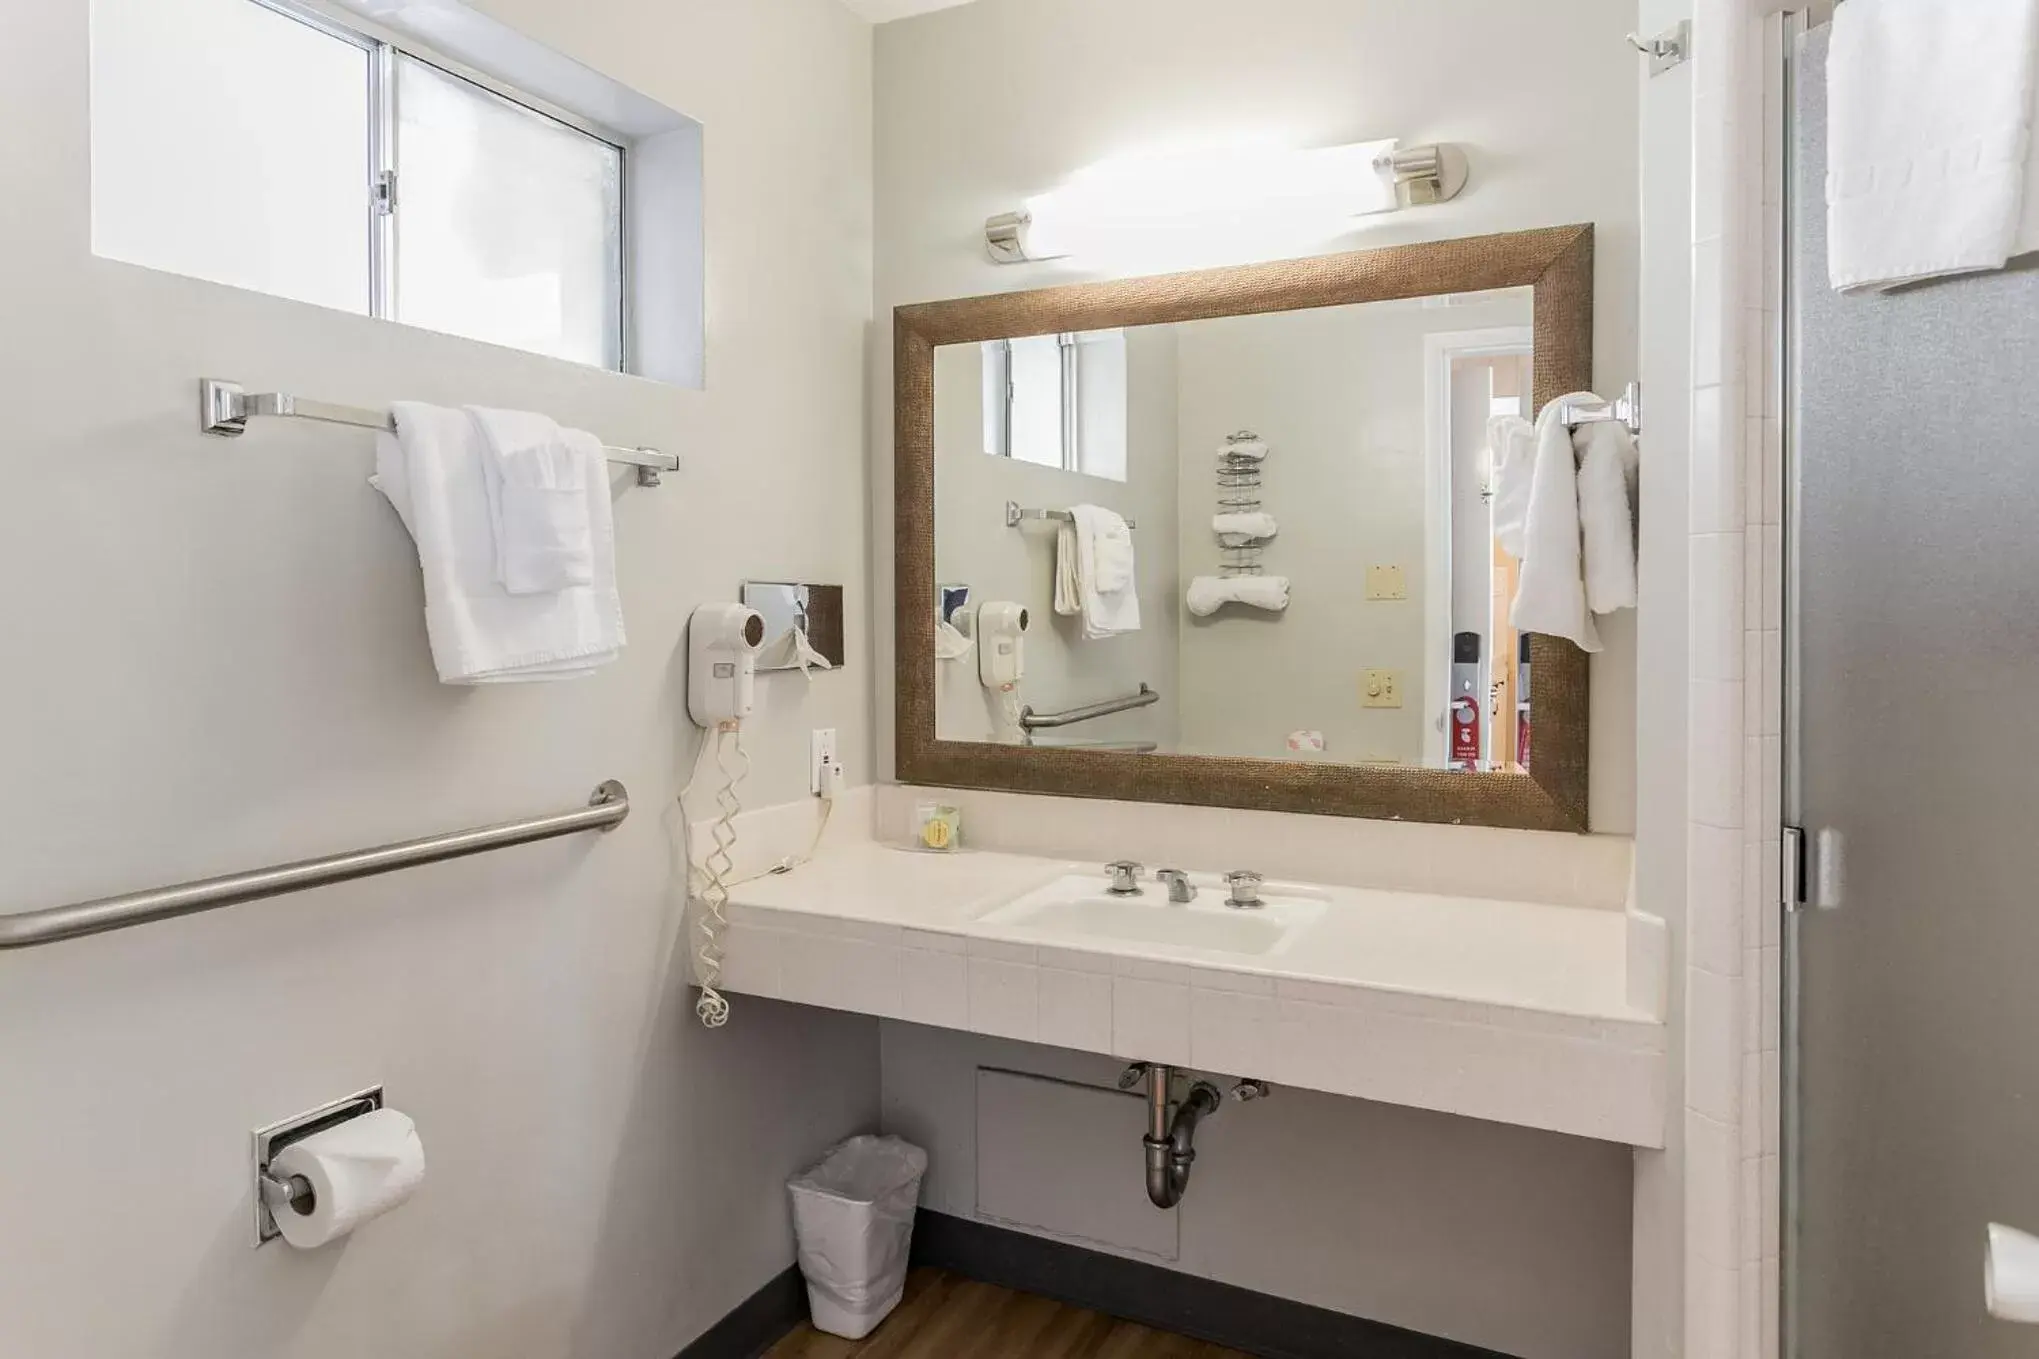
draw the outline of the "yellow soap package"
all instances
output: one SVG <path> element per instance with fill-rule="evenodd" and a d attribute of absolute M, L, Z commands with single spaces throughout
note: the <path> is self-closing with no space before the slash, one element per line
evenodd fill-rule
<path fill-rule="evenodd" d="M 926 802 L 915 805 L 915 847 L 932 852 L 952 852 L 960 846 L 960 808 L 952 805 Z"/>

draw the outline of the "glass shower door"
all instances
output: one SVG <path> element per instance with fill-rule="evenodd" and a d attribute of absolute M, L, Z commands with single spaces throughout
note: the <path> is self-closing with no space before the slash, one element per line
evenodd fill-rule
<path fill-rule="evenodd" d="M 1800 1359 L 2028 1359 L 2039 1354 L 2039 1329 L 1991 1319 L 1984 1301 L 1985 1232 L 1992 1221 L 2039 1231 L 2039 703 L 2039 269 L 2010 270 L 1875 295 L 1837 295 L 1827 286 L 1824 231 L 1825 33 L 1809 34 L 1796 58 L 1793 199 L 1793 572 L 1787 818 L 1806 829 L 1814 901 L 1788 922 L 1787 1339 Z"/>

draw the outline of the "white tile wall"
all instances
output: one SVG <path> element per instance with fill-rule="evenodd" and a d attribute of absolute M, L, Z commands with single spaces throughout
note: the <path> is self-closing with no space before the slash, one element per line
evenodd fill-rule
<path fill-rule="evenodd" d="M 1777 1353 L 1779 926 L 1783 440 L 1780 332 L 1782 263 L 1783 23 L 1765 0 L 1696 0 L 1694 17 L 1693 358 L 1691 497 L 1691 681 L 1685 1057 L 1685 1359 L 1764 1359 Z"/>

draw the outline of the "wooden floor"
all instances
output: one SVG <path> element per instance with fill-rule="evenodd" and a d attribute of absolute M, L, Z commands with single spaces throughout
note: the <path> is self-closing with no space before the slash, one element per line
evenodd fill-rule
<path fill-rule="evenodd" d="M 1159 1331 L 1037 1297 L 965 1279 L 938 1270 L 918 1269 L 909 1276 L 904 1300 L 882 1326 L 863 1341 L 853 1342 L 819 1333 L 804 1325 L 769 1351 L 765 1359 L 1249 1359 L 1240 1352 Z"/>

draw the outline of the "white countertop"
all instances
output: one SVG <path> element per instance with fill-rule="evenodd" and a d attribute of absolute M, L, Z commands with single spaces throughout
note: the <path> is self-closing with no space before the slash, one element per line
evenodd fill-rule
<path fill-rule="evenodd" d="M 1647 1146 L 1663 1144 L 1665 1032 L 1661 1016 L 1635 1007 L 1628 973 L 1635 929 L 1658 922 L 1620 911 L 1346 887 L 1312 887 L 1325 908 L 1281 953 L 1259 956 L 1087 937 L 1064 939 L 982 920 L 987 913 L 1070 872 L 1103 876 L 1096 864 L 980 850 L 938 855 L 862 840 L 830 845 L 803 867 L 732 888 L 724 990 L 1210 1070 Z"/>

